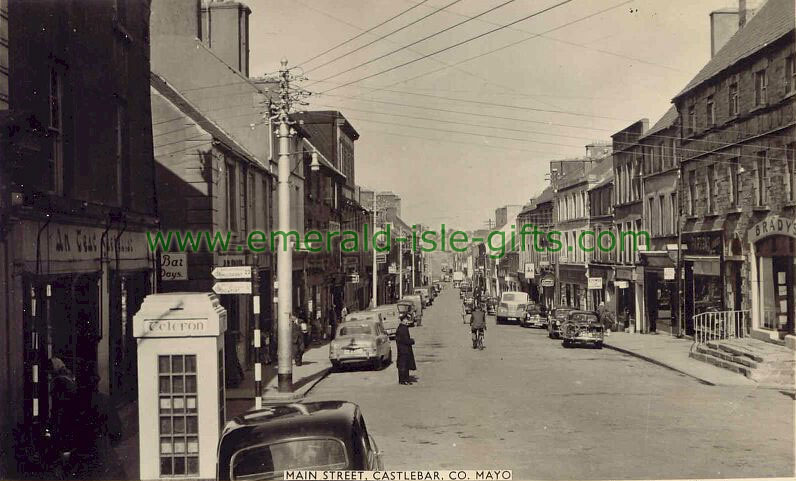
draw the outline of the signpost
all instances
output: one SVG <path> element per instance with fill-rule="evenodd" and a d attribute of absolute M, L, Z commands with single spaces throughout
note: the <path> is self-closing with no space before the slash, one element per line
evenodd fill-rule
<path fill-rule="evenodd" d="M 245 282 L 218 282 L 214 284 L 212 289 L 215 293 L 220 295 L 237 294 L 252 294 L 252 284 L 249 280 Z"/>
<path fill-rule="evenodd" d="M 376 260 L 378 264 L 382 264 L 386 263 L 387 259 L 387 255 L 386 253 L 376 254 Z"/>
<path fill-rule="evenodd" d="M 591 290 L 602 289 L 603 285 L 603 279 L 600 277 L 592 277 L 588 278 L 588 289 Z"/>
<path fill-rule="evenodd" d="M 251 266 L 232 266 L 228 267 L 216 267 L 210 272 L 214 279 L 222 280 L 229 279 L 250 279 L 252 275 L 252 270 Z"/>

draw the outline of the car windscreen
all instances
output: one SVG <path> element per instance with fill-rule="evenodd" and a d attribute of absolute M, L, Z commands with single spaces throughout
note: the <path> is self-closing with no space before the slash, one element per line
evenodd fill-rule
<path fill-rule="evenodd" d="M 409 305 L 405 304 L 399 304 L 398 307 L 399 312 L 404 313 L 409 311 L 410 307 Z"/>
<path fill-rule="evenodd" d="M 520 300 L 515 298 L 516 296 L 512 294 L 504 294 L 502 298 L 502 301 L 505 302 L 514 302 Z"/>
<path fill-rule="evenodd" d="M 348 335 L 365 334 L 373 334 L 373 329 L 371 325 L 365 324 L 356 324 L 352 325 L 347 325 L 341 326 L 339 331 L 339 335 L 344 336 Z"/>
<path fill-rule="evenodd" d="M 593 314 L 589 313 L 573 313 L 570 317 L 573 321 L 582 322 L 597 322 L 597 316 Z"/>
<path fill-rule="evenodd" d="M 346 468 L 348 464 L 345 448 L 342 442 L 336 439 L 326 439 L 310 439 L 296 440 L 252 447 L 237 452 L 233 457 L 231 468 L 231 480 L 281 479 L 285 470 L 338 470 Z"/>

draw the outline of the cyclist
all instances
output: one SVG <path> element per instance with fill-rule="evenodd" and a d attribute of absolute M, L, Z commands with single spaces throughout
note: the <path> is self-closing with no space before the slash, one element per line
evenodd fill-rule
<path fill-rule="evenodd" d="M 485 314 L 480 301 L 474 301 L 474 305 L 470 321 L 472 335 L 473 347 L 474 349 L 478 347 L 477 343 L 479 332 L 482 336 L 486 328 Z"/>

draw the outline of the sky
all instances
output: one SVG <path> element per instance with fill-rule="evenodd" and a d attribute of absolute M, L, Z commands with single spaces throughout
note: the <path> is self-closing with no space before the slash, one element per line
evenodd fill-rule
<path fill-rule="evenodd" d="M 545 187 L 550 160 L 584 156 L 586 143 L 609 140 L 611 134 L 644 117 L 653 125 L 668 109 L 672 99 L 710 58 L 709 12 L 738 4 L 729 0 L 243 0 L 250 8 L 250 74 L 256 76 L 276 72 L 283 57 L 309 79 L 300 85 L 312 93 L 308 110 L 340 110 L 361 135 L 355 146 L 356 184 L 401 195 L 402 217 L 408 224 L 445 225 L 466 229 L 483 228 L 500 205 L 526 203 Z"/>

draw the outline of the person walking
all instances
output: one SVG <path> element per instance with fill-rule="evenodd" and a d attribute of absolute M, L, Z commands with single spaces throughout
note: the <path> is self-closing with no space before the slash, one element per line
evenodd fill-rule
<path fill-rule="evenodd" d="M 70 451 L 73 445 L 76 428 L 74 414 L 76 410 L 77 392 L 77 387 L 74 376 L 59 357 L 52 357 L 50 361 L 52 408 L 51 425 L 54 442 L 57 451 L 64 452 Z"/>
<path fill-rule="evenodd" d="M 86 376 L 85 383 L 78 391 L 79 401 L 79 408 L 76 414 L 76 421 L 80 427 L 80 436 L 76 437 L 75 449 L 70 459 L 73 470 L 74 478 L 84 480 L 122 480 L 127 479 L 122 463 L 114 448 L 122 439 L 122 423 L 108 396 L 98 391 L 100 377 L 91 369 Z"/>
<path fill-rule="evenodd" d="M 336 335 L 337 325 L 337 319 L 336 314 L 334 309 L 330 307 L 328 311 L 328 321 L 330 328 L 330 332 L 329 339 L 334 339 Z"/>
<path fill-rule="evenodd" d="M 302 366 L 302 359 L 305 347 L 304 342 L 304 337 L 297 317 L 293 314 L 292 319 L 292 342 L 294 359 L 296 366 Z"/>
<path fill-rule="evenodd" d="M 409 373 L 410 370 L 416 370 L 416 366 L 412 347 L 414 342 L 410 335 L 408 325 L 408 318 L 404 317 L 401 322 L 396 331 L 397 361 L 397 366 L 399 377 L 399 384 L 406 385 L 411 384 Z"/>

